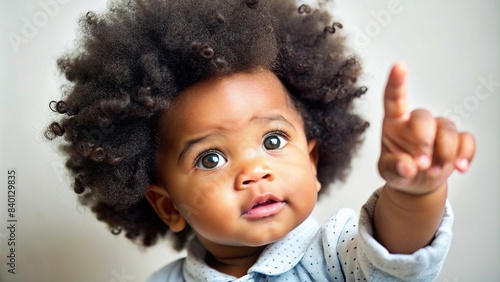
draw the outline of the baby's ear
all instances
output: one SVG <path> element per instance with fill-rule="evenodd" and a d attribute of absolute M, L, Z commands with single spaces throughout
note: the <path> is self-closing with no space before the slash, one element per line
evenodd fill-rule
<path fill-rule="evenodd" d="M 319 154 L 318 150 L 317 141 L 315 140 L 308 140 L 308 150 L 310 158 L 311 161 L 314 166 L 315 171 L 316 169 L 316 167 L 318 163 L 319 158 Z"/>
<path fill-rule="evenodd" d="M 318 193 L 321 189 L 321 183 L 318 181 L 317 176 L 317 166 L 319 159 L 319 154 L 318 150 L 317 141 L 315 140 L 308 140 L 308 149 L 311 167 L 311 169 L 316 177 L 316 186 Z"/>
<path fill-rule="evenodd" d="M 167 191 L 163 188 L 155 184 L 151 184 L 148 188 L 145 194 L 145 197 L 161 219 L 165 222 L 173 232 L 179 232 L 183 230 L 186 226 L 186 221 L 184 217 L 180 214 L 177 208 L 171 199 Z"/>

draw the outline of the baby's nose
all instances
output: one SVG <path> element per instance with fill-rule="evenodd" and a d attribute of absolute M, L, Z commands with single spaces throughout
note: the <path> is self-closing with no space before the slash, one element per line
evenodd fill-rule
<path fill-rule="evenodd" d="M 275 177 L 274 171 L 266 164 L 265 157 L 258 155 L 258 152 L 250 149 L 245 151 L 242 158 L 240 166 L 240 170 L 238 176 L 236 177 L 236 181 L 235 185 L 237 190 L 245 189 L 256 183 L 260 181 L 273 181 Z"/>

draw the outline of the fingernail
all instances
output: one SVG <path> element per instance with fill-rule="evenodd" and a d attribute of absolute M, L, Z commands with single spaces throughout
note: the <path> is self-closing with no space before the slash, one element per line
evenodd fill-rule
<path fill-rule="evenodd" d="M 468 169 L 469 165 L 469 163 L 467 159 L 461 159 L 457 164 L 458 168 L 459 168 L 464 171 Z"/>
<path fill-rule="evenodd" d="M 406 170 L 405 165 L 403 161 L 398 161 L 396 165 L 397 171 L 399 175 L 404 177 L 406 176 L 406 172 L 405 172 Z"/>
<path fill-rule="evenodd" d="M 426 155 L 422 155 L 418 157 L 417 160 L 416 160 L 420 167 L 426 168 L 427 167 L 430 165 L 430 158 Z"/>

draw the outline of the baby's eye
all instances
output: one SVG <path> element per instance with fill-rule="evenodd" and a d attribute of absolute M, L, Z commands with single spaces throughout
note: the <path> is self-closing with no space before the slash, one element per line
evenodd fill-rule
<path fill-rule="evenodd" d="M 281 136 L 280 136 L 276 134 L 272 134 L 265 137 L 263 141 L 263 149 L 266 150 L 277 150 L 282 148 L 287 144 L 287 140 Z"/>
<path fill-rule="evenodd" d="M 209 170 L 214 169 L 223 165 L 227 162 L 223 156 L 220 153 L 216 151 L 208 151 L 201 155 L 196 162 L 196 167 L 200 169 L 207 170 Z"/>

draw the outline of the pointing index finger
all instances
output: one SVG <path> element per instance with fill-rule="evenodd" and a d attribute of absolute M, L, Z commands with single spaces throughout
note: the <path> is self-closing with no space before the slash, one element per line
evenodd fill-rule
<path fill-rule="evenodd" d="M 385 118 L 393 119 L 402 117 L 407 114 L 408 104 L 407 92 L 405 80 L 407 69 L 405 63 L 401 62 L 398 62 L 393 65 L 387 83 L 385 91 L 384 100 L 384 104 Z"/>

